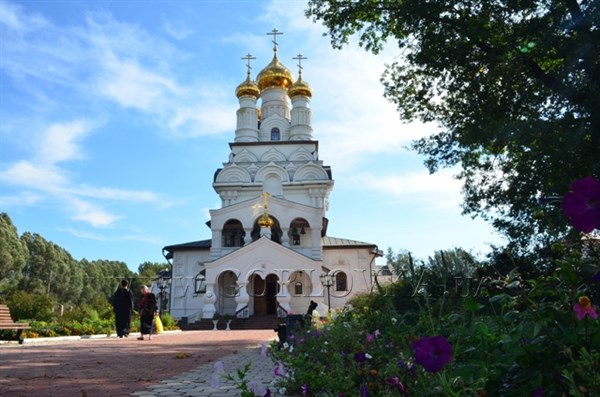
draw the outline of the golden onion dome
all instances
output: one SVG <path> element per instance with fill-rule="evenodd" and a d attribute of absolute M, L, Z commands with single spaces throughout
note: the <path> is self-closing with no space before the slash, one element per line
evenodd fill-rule
<path fill-rule="evenodd" d="M 286 89 L 293 84 L 294 77 L 290 70 L 288 69 L 280 62 L 275 54 L 272 61 L 257 75 L 257 83 L 258 87 L 261 91 L 267 88 L 278 87 Z"/>
<path fill-rule="evenodd" d="M 247 79 L 239 85 L 236 89 L 236 96 L 239 98 L 243 96 L 251 96 L 255 98 L 258 98 L 260 94 L 260 90 L 255 82 L 251 80 L 250 76 L 248 75 Z"/>
<path fill-rule="evenodd" d="M 289 88 L 288 93 L 289 97 L 292 98 L 300 96 L 312 97 L 312 90 L 310 86 L 306 82 L 302 80 L 301 75 L 300 75 L 297 81 Z"/>
<path fill-rule="evenodd" d="M 258 221 L 259 226 L 269 228 L 274 224 L 274 222 L 268 215 L 265 211 Z"/>

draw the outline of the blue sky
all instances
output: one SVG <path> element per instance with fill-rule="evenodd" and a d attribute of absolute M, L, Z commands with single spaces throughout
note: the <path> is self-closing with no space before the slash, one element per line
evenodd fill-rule
<path fill-rule="evenodd" d="M 461 216 L 460 182 L 453 179 L 451 169 L 429 176 L 420 156 L 405 149 L 411 140 L 433 133 L 436 126 L 401 122 L 393 104 L 385 100 L 379 79 L 385 65 L 401 55 L 392 45 L 376 57 L 352 44 L 340 51 L 332 49 L 323 27 L 303 17 L 306 1 L 136 1 L 120 0 L 0 1 L 0 211 L 8 213 L 20 233 L 35 232 L 68 250 L 75 258 L 122 260 L 134 271 L 143 261 L 162 262 L 162 246 L 210 238 L 208 210 L 220 207 L 220 201 L 211 185 L 214 173 L 229 156 L 228 142 L 233 141 L 238 104 L 234 88 L 246 78 L 245 53 L 255 55 L 253 78 L 272 58 L 272 37 L 265 34 L 275 28 L 284 33 L 279 39 L 279 58 L 297 77 L 296 54 L 303 53 L 303 79 L 311 85 L 314 135 L 320 142 L 320 159 L 332 167 L 335 186 L 330 198 L 328 235 L 376 243 L 381 249 L 410 250 L 418 257 L 428 257 L 434 250 L 461 247 L 480 253 L 488 252 L 488 244 L 502 241 L 485 222 Z"/>

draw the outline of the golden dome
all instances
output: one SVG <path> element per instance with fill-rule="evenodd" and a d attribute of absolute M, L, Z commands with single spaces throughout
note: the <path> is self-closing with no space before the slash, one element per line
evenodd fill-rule
<path fill-rule="evenodd" d="M 259 226 L 263 227 L 267 227 L 270 228 L 274 223 L 274 222 L 268 215 L 265 211 L 258 221 Z"/>
<path fill-rule="evenodd" d="M 243 96 L 251 96 L 257 99 L 260 94 L 260 91 L 256 83 L 252 81 L 249 75 L 248 75 L 247 79 L 239 85 L 236 89 L 236 96 L 239 98 Z"/>
<path fill-rule="evenodd" d="M 259 89 L 261 90 L 272 87 L 278 87 L 286 89 L 291 85 L 294 80 L 294 77 L 290 70 L 288 69 L 280 62 L 275 54 L 273 59 L 270 64 L 265 67 L 257 76 L 257 84 Z"/>
<path fill-rule="evenodd" d="M 288 93 L 289 97 L 292 98 L 300 96 L 312 97 L 312 90 L 310 86 L 306 82 L 302 80 L 301 75 L 300 75 L 297 81 L 289 88 Z"/>

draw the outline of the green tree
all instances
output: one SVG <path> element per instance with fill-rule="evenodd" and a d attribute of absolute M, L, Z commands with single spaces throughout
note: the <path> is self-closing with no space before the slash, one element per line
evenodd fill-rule
<path fill-rule="evenodd" d="M 58 304 L 80 304 L 80 297 L 83 287 L 83 274 L 79 264 L 66 250 L 35 233 L 25 232 L 20 238 L 26 245 L 29 251 L 29 258 L 23 270 L 23 276 L 18 287 L 28 292 L 46 296 L 55 296 Z"/>
<path fill-rule="evenodd" d="M 84 275 L 85 283 L 87 287 L 83 292 L 84 302 L 91 304 L 96 301 L 107 301 L 118 287 L 121 280 L 126 279 L 131 282 L 135 278 L 135 273 L 129 270 L 126 263 L 119 261 L 100 260 L 90 261 L 84 258 L 80 262 Z"/>
<path fill-rule="evenodd" d="M 18 282 L 21 277 L 21 273 L 28 259 L 28 250 L 26 244 L 20 239 L 16 228 L 7 213 L 0 213 L 0 293 L 9 292 L 15 288 Z"/>
<path fill-rule="evenodd" d="M 322 21 L 328 29 L 333 47 L 340 48 L 356 33 L 361 45 L 377 54 L 389 38 L 398 44 L 400 56 L 387 69 L 382 78 L 386 97 L 396 105 L 402 119 L 438 123 L 441 132 L 414 142 L 413 148 L 426 157 L 425 164 L 432 173 L 443 167 L 461 166 L 458 176 L 463 182 L 463 213 L 484 218 L 505 234 L 516 249 L 547 245 L 549 240 L 567 232 L 566 220 L 555 205 L 540 216 L 538 201 L 539 196 L 564 195 L 573 180 L 589 175 L 600 177 L 600 2 L 584 0 L 547 1 L 543 0 L 495 0 L 483 1 L 461 0 L 380 0 L 362 1 L 310 0 L 306 14 L 316 20 Z"/>

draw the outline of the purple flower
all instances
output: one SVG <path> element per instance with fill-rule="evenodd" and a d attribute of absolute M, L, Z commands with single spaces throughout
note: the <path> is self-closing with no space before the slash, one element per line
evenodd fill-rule
<path fill-rule="evenodd" d="M 211 376 L 211 387 L 214 388 L 219 388 L 220 386 L 220 378 L 224 372 L 224 367 L 223 362 L 219 361 L 216 361 L 213 366 L 213 368 Z"/>
<path fill-rule="evenodd" d="M 367 384 L 363 384 L 360 389 L 360 397 L 368 397 L 368 388 Z"/>
<path fill-rule="evenodd" d="M 271 397 L 271 392 L 269 388 L 267 388 L 265 394 L 264 393 L 263 397 Z"/>
<path fill-rule="evenodd" d="M 375 336 L 374 335 L 369 333 L 367 336 L 367 340 L 370 344 L 371 343 L 375 340 Z"/>
<path fill-rule="evenodd" d="M 309 390 L 308 386 L 307 384 L 303 384 L 301 388 L 301 394 L 303 395 L 307 395 Z"/>
<path fill-rule="evenodd" d="M 448 363 L 452 360 L 452 347 L 443 336 L 434 336 L 432 337 L 423 337 L 413 342 L 412 347 L 414 354 L 415 362 L 423 367 L 428 372 L 438 372 Z"/>
<path fill-rule="evenodd" d="M 600 271 L 596 272 L 592 277 L 592 280 L 596 282 L 600 282 Z"/>
<path fill-rule="evenodd" d="M 367 357 L 365 352 L 357 352 L 359 353 L 355 353 L 354 357 L 357 362 L 362 363 L 366 361 Z"/>
<path fill-rule="evenodd" d="M 570 190 L 564 197 L 562 207 L 564 214 L 568 217 L 570 222 L 574 228 L 583 232 L 589 233 L 595 229 L 600 229 L 600 181 L 590 176 L 574 181 L 571 185 Z"/>
<path fill-rule="evenodd" d="M 406 390 L 403 384 L 400 380 L 398 376 L 393 376 L 391 377 L 386 379 L 386 383 L 391 386 L 396 386 L 396 387 L 399 392 L 399 393 L 404 394 Z"/>
<path fill-rule="evenodd" d="M 535 390 L 533 396 L 534 397 L 543 397 L 544 393 L 543 394 L 543 390 L 541 386 L 538 386 Z"/>
<path fill-rule="evenodd" d="M 287 374 L 287 372 L 283 364 L 281 363 L 280 363 L 275 367 L 274 371 L 274 375 L 277 376 L 286 376 Z"/>

